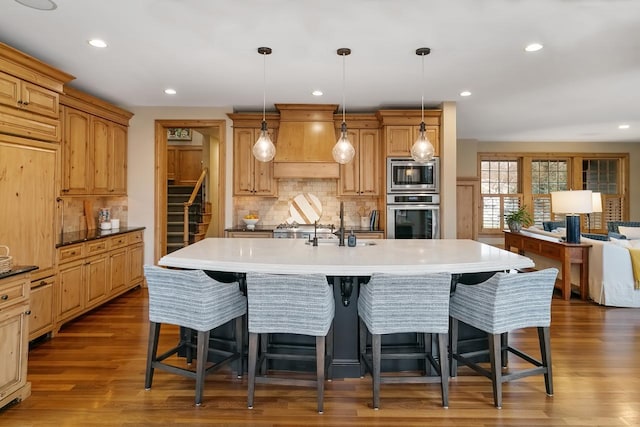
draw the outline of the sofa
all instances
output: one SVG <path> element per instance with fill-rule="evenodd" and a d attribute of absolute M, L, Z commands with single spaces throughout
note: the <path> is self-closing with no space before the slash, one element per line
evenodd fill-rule
<path fill-rule="evenodd" d="M 600 234 L 596 239 L 583 236 L 580 242 L 592 244 L 589 257 L 589 298 L 601 305 L 621 307 L 635 307 L 640 308 L 640 290 L 634 289 L 634 279 L 629 250 L 614 239 L 604 240 Z M 561 232 L 547 231 L 535 225 L 524 230 L 531 233 L 560 238 L 564 236 Z M 578 283 L 577 272 L 572 271 L 572 283 Z M 545 260 L 544 268 L 550 266 L 551 260 Z M 539 263 L 531 256 L 537 266 Z"/>

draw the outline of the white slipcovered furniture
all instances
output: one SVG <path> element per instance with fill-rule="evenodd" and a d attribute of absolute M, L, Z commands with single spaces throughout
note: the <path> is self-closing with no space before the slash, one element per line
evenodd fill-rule
<path fill-rule="evenodd" d="M 604 241 L 582 237 L 581 242 L 592 244 L 589 257 L 589 298 L 601 305 L 621 307 L 640 307 L 640 290 L 634 290 L 634 280 L 629 249 L 617 244 L 614 240 Z M 530 226 L 526 231 L 552 237 L 561 238 L 563 233 L 549 232 Z M 544 268 L 539 265 L 542 260 L 533 257 L 537 269 Z M 549 261 L 545 266 L 552 266 Z M 577 283 L 572 278 L 572 283 Z"/>

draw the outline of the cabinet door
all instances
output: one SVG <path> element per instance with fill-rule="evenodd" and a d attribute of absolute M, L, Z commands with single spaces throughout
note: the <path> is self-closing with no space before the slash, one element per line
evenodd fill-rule
<path fill-rule="evenodd" d="M 128 272 L 128 286 L 131 287 L 142 283 L 144 278 L 143 268 L 144 260 L 144 247 L 143 243 L 137 243 L 139 244 L 132 245 L 127 248 Z"/>
<path fill-rule="evenodd" d="M 348 129 L 347 132 L 348 137 L 356 151 L 355 155 L 352 161 L 347 164 L 340 164 L 340 175 L 338 185 L 340 195 L 359 195 L 359 185 L 360 165 L 361 151 L 359 146 L 360 130 Z"/>
<path fill-rule="evenodd" d="M 0 244 L 9 246 L 15 263 L 26 265 L 36 265 L 40 268 L 31 275 L 33 279 L 54 275 L 54 270 L 57 238 L 56 199 L 58 194 L 57 179 L 58 145 L 24 139 L 17 140 L 13 137 L 10 142 L 5 136 L 0 134 Z"/>
<path fill-rule="evenodd" d="M 399 126 L 386 126 L 386 152 L 387 156 L 410 156 L 410 152 L 413 136 L 413 126 L 397 125 Z"/>
<path fill-rule="evenodd" d="M 54 118 L 58 118 L 59 110 L 59 94 L 55 92 L 28 82 L 23 82 L 22 85 L 21 95 L 22 107 L 27 110 L 34 113 L 40 114 Z"/>
<path fill-rule="evenodd" d="M 14 107 L 18 107 L 18 102 L 20 94 L 20 88 L 21 80 L 13 76 L 0 72 L 0 104 L 8 105 Z"/>
<path fill-rule="evenodd" d="M 273 178 L 273 162 L 261 162 L 254 159 L 254 195 L 270 196 L 275 195 L 277 191 L 277 185 Z"/>
<path fill-rule="evenodd" d="M 176 147 L 172 146 L 167 146 L 167 180 L 175 180 L 176 174 L 176 155 L 177 151 Z"/>
<path fill-rule="evenodd" d="M 195 185 L 199 179 L 202 169 L 203 152 L 201 147 L 178 147 L 176 154 L 176 185 Z"/>
<path fill-rule="evenodd" d="M 26 383 L 28 347 L 28 343 L 27 318 L 28 304 L 18 304 L 0 312 L 0 359 L 3 363 L 0 363 L 0 402 L 5 403 L 1 400 L 6 396 L 16 391 Z"/>
<path fill-rule="evenodd" d="M 36 287 L 31 290 L 30 299 L 29 334 L 29 340 L 32 340 L 53 330 L 54 322 L 54 311 L 53 307 L 54 295 L 54 287 L 55 277 L 50 277 L 39 281 L 35 282 Z"/>
<path fill-rule="evenodd" d="M 252 152 L 252 147 L 255 142 L 255 133 L 253 129 L 244 129 L 240 128 L 234 130 L 234 166 L 233 170 L 234 174 L 234 195 L 252 195 L 254 190 L 254 167 L 255 161 Z"/>
<path fill-rule="evenodd" d="M 61 266 L 58 277 L 58 292 L 55 296 L 57 303 L 57 321 L 60 322 L 72 317 L 77 314 L 83 311 L 84 307 L 84 292 L 85 274 L 84 261 L 80 261 Z"/>
<path fill-rule="evenodd" d="M 88 174 L 87 171 L 92 171 L 93 167 L 90 143 L 90 115 L 86 113 L 65 106 L 64 113 L 63 163 L 62 190 L 63 194 L 89 194 L 92 184 L 89 179 L 94 174 Z"/>
<path fill-rule="evenodd" d="M 91 117 L 90 147 L 91 151 L 90 156 L 93 160 L 93 173 L 91 193 L 96 194 L 109 194 L 109 165 L 110 161 L 109 154 L 109 128 L 110 126 L 108 121 L 95 117 Z"/>
<path fill-rule="evenodd" d="M 127 128 L 115 123 L 111 123 L 110 127 L 108 156 L 109 154 L 108 183 L 109 193 L 113 195 L 126 195 L 127 191 Z"/>
<path fill-rule="evenodd" d="M 86 291 L 85 308 L 89 308 L 99 304 L 107 298 L 109 277 L 108 257 L 104 254 L 88 258 L 85 262 L 85 287 Z"/>
<path fill-rule="evenodd" d="M 368 130 L 360 129 L 359 148 L 360 153 L 359 158 L 359 195 L 376 196 L 380 195 L 380 148 L 378 138 L 380 133 L 376 130 Z"/>
<path fill-rule="evenodd" d="M 109 253 L 109 269 L 110 273 L 109 288 L 109 294 L 113 295 L 118 293 L 127 287 L 128 283 L 126 248 L 121 248 L 123 249 L 114 250 Z"/>

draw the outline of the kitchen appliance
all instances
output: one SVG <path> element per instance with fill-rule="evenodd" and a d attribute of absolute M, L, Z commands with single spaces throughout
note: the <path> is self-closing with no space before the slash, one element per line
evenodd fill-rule
<path fill-rule="evenodd" d="M 404 158 L 387 158 L 387 193 L 411 192 L 430 193 L 439 193 L 439 158 L 436 157 L 429 161 L 424 163 L 420 163 L 415 161 L 409 157 Z"/>
<path fill-rule="evenodd" d="M 313 224 L 300 224 L 295 221 L 291 223 L 284 223 L 277 226 L 273 231 L 274 238 L 290 238 L 311 240 L 315 235 L 319 239 L 338 239 L 338 236 L 333 233 L 336 231 L 334 224 L 317 224 L 317 226 Z"/>
<path fill-rule="evenodd" d="M 439 219 L 440 214 L 439 199 L 439 194 L 423 193 L 407 193 L 403 194 L 387 194 L 387 238 L 392 239 L 436 239 L 440 238 Z"/>

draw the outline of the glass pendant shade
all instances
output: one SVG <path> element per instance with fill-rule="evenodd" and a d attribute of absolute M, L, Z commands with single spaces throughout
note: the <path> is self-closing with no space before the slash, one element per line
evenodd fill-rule
<path fill-rule="evenodd" d="M 346 123 L 342 123 L 341 135 L 337 142 L 334 146 L 332 150 L 332 154 L 335 161 L 340 164 L 346 164 L 350 163 L 353 159 L 355 155 L 355 150 L 353 146 L 348 138 L 347 132 Z"/>
<path fill-rule="evenodd" d="M 268 133 L 266 121 L 263 121 L 259 138 L 254 145 L 252 149 L 252 153 L 257 160 L 263 162 L 269 162 L 275 157 L 276 149 Z"/>
<path fill-rule="evenodd" d="M 434 156 L 435 152 L 434 147 L 427 137 L 426 132 L 426 127 L 423 121 L 420 126 L 420 133 L 417 139 L 411 148 L 411 155 L 413 159 L 417 162 L 422 163 L 432 160 Z"/>

